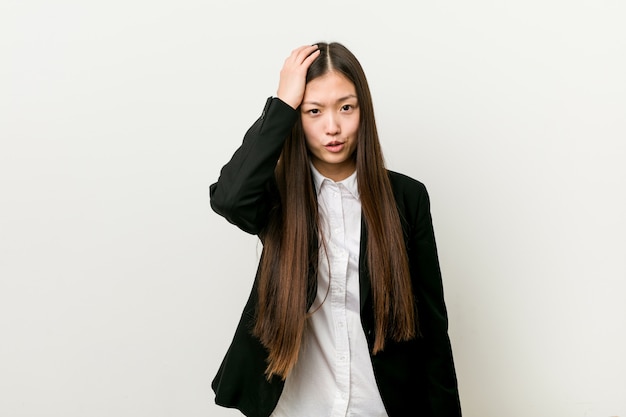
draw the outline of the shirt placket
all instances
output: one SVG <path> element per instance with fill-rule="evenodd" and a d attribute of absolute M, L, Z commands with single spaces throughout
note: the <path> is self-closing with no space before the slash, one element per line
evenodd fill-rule
<path fill-rule="evenodd" d="M 329 217 L 330 239 L 331 293 L 331 307 L 335 337 L 335 356 L 336 382 L 338 390 L 332 416 L 334 417 L 345 416 L 347 411 L 350 393 L 350 354 L 347 324 L 346 299 L 346 285 L 349 253 L 345 247 L 345 228 L 341 190 L 337 184 L 333 183 L 329 186 L 330 209 Z"/>

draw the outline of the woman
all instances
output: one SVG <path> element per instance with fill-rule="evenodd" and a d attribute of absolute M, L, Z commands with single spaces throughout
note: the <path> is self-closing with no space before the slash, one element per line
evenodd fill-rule
<path fill-rule="evenodd" d="M 211 206 L 219 214 L 248 233 L 257 234 L 264 245 L 254 285 L 230 347 L 213 382 L 217 403 L 254 417 L 403 416 L 457 417 L 461 415 L 454 367 L 447 329 L 447 317 L 427 192 L 421 182 L 385 169 L 374 118 L 372 100 L 365 75 L 355 56 L 338 42 L 296 48 L 283 64 L 276 98 L 269 98 L 261 116 L 248 131 L 241 146 L 222 170 L 218 182 L 210 186 Z"/>

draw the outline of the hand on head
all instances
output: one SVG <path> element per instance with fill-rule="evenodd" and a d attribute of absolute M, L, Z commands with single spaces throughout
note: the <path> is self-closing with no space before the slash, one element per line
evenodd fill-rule
<path fill-rule="evenodd" d="M 277 97 L 295 109 L 301 104 L 304 95 L 307 71 L 312 62 L 319 56 L 320 52 L 317 45 L 306 45 L 293 50 L 289 57 L 287 57 L 280 72 L 280 79 L 277 93 Z"/>

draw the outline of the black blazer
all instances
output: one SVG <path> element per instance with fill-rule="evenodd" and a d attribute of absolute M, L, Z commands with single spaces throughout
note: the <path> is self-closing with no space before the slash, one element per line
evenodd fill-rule
<path fill-rule="evenodd" d="M 423 184 L 406 176 L 389 171 L 390 178 L 401 219 L 409 260 L 414 295 L 417 302 L 420 337 L 407 342 L 387 342 L 384 351 L 371 356 L 374 373 L 381 396 L 389 417 L 460 417 L 461 413 L 452 353 L 447 330 L 448 324 L 436 247 L 431 218 L 428 194 Z M 248 233 L 259 234 L 265 225 L 273 200 L 271 196 L 274 170 L 285 140 L 297 119 L 299 113 L 277 98 L 269 98 L 261 116 L 246 133 L 242 145 L 222 169 L 218 182 L 210 186 L 211 207 L 219 214 Z M 257 300 L 256 279 L 231 344 L 212 384 L 217 405 L 237 408 L 248 417 L 268 417 L 276 406 L 284 385 L 279 377 L 267 382 L 264 373 L 266 366 L 266 350 L 251 333 Z M 364 255 L 360 256 L 360 288 L 361 320 L 371 353 L 374 323 L 369 276 Z M 363 223 L 360 254 L 365 254 L 366 231 Z"/>

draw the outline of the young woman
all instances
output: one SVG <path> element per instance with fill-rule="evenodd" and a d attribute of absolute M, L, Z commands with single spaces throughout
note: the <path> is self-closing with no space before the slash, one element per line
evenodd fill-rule
<path fill-rule="evenodd" d="M 276 97 L 268 99 L 261 116 L 247 132 L 241 146 L 222 170 L 218 182 L 210 186 L 211 207 L 242 230 L 258 235 L 264 246 L 253 288 L 230 347 L 212 384 L 218 405 L 237 408 L 248 417 L 324 417 L 328 416 L 389 417 L 457 417 L 461 415 L 455 372 L 447 329 L 447 317 L 427 192 L 423 183 L 385 169 L 375 122 L 372 101 L 365 75 L 356 57 L 341 44 L 320 44 L 296 48 L 284 62 Z"/>

